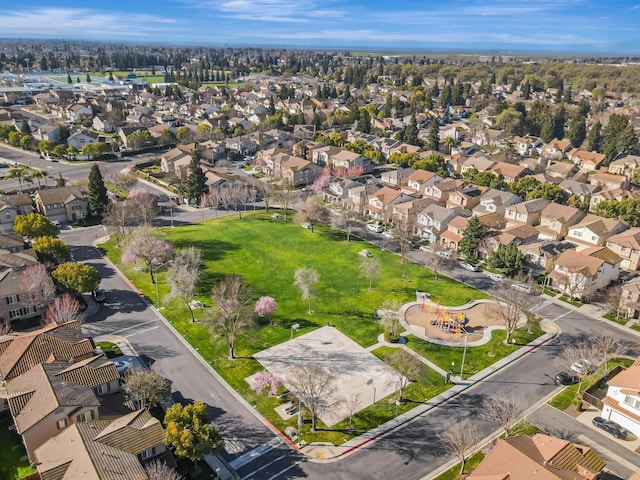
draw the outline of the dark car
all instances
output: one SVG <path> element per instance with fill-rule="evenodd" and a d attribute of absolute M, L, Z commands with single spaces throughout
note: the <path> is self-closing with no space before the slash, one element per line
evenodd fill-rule
<path fill-rule="evenodd" d="M 554 380 L 557 385 L 566 385 L 564 386 L 572 385 L 578 383 L 579 379 L 576 375 L 569 371 L 562 371 L 555 376 Z"/>
<path fill-rule="evenodd" d="M 92 292 L 93 297 L 96 302 L 104 302 L 105 300 L 105 296 L 104 291 L 100 290 L 102 289 L 97 289 Z"/>
<path fill-rule="evenodd" d="M 613 421 L 605 419 L 601 417 L 595 417 L 592 421 L 593 425 L 598 428 L 602 429 L 619 439 L 625 439 L 628 433 L 626 429 L 617 423 Z"/>

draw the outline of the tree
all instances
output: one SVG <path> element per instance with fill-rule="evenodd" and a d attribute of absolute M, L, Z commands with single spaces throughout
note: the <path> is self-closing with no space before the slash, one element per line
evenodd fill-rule
<path fill-rule="evenodd" d="M 399 301 L 395 300 L 390 300 L 386 299 L 381 307 L 376 310 L 376 315 L 379 319 L 380 324 L 385 332 L 392 338 L 398 338 L 401 331 L 400 312 L 401 305 Z"/>
<path fill-rule="evenodd" d="M 419 373 L 418 362 L 411 354 L 404 350 L 395 350 L 389 358 L 389 362 L 393 369 L 394 384 L 399 393 L 398 401 L 402 402 L 405 389 Z"/>
<path fill-rule="evenodd" d="M 94 163 L 90 169 L 88 180 L 88 187 L 87 198 L 90 215 L 97 218 L 100 218 L 106 209 L 108 202 L 107 190 L 105 186 L 104 180 L 100 171 L 98 164 Z"/>
<path fill-rule="evenodd" d="M 268 317 L 278 308 L 276 301 L 272 297 L 268 296 L 261 296 L 256 302 L 254 310 L 257 315 L 261 318 Z M 270 317 L 270 325 L 274 324 L 273 323 Z"/>
<path fill-rule="evenodd" d="M 630 124 L 627 115 L 613 114 L 609 117 L 609 121 L 602 131 L 602 151 L 605 155 L 604 164 L 608 165 L 618 154 L 623 153 L 630 154 L 634 152 L 638 145 L 638 139 L 631 124 Z"/>
<path fill-rule="evenodd" d="M 565 347 L 560 354 L 560 360 L 568 367 L 572 366 L 579 361 L 583 363 L 583 368 L 579 368 L 571 369 L 571 371 L 578 379 L 578 387 L 576 393 L 577 396 L 581 394 L 582 386 L 585 379 L 594 372 L 596 366 L 600 364 L 604 359 L 602 355 L 604 350 L 602 345 L 598 346 L 593 341 L 581 341 Z"/>
<path fill-rule="evenodd" d="M 350 210 L 344 210 L 338 215 L 333 215 L 331 219 L 332 228 L 341 229 L 346 233 L 346 241 L 350 242 L 351 237 L 353 234 L 362 230 L 363 224 L 361 220 L 359 220 L 354 212 Z"/>
<path fill-rule="evenodd" d="M 170 467 L 165 463 L 160 460 L 156 459 L 145 465 L 145 471 L 148 477 L 148 480 L 184 480 L 184 477 L 181 475 L 174 469 Z"/>
<path fill-rule="evenodd" d="M 90 292 L 96 289 L 100 281 L 100 277 L 96 268 L 90 265 L 74 262 L 69 262 L 59 265 L 52 273 L 53 278 L 67 289 L 77 293 Z"/>
<path fill-rule="evenodd" d="M 369 281 L 369 291 L 371 291 L 374 280 L 379 276 L 381 271 L 381 267 L 380 263 L 376 258 L 372 257 L 363 257 L 360 262 L 361 275 Z"/>
<path fill-rule="evenodd" d="M 328 211 L 319 196 L 310 196 L 305 200 L 303 204 L 298 210 L 295 216 L 295 221 L 301 224 L 309 223 L 311 232 L 314 233 L 314 224 L 326 220 L 328 216 Z"/>
<path fill-rule="evenodd" d="M 510 288 L 511 284 L 507 281 L 503 281 L 500 286 L 494 290 L 494 296 L 498 299 L 497 306 L 497 310 L 498 316 L 505 326 L 506 334 L 505 343 L 511 343 L 511 336 L 518 325 L 524 319 L 526 312 L 530 309 L 534 302 L 534 297 L 523 289 Z"/>
<path fill-rule="evenodd" d="M 512 277 L 521 272 L 522 272 L 524 265 L 524 256 L 515 244 L 509 244 L 507 245 L 500 245 L 497 250 L 492 251 L 487 260 L 487 265 L 493 268 L 501 269 L 508 277 Z"/>
<path fill-rule="evenodd" d="M 200 165 L 200 154 L 197 149 L 193 149 L 191 157 L 191 161 L 189 165 L 189 173 L 187 179 L 187 186 L 185 196 L 192 202 L 199 202 L 203 194 L 209 193 L 209 188 L 206 182 L 206 177 Z"/>
<path fill-rule="evenodd" d="M 240 275 L 228 275 L 214 285 L 211 291 L 211 297 L 215 305 L 209 319 L 215 335 L 222 334 L 229 350 L 229 359 L 235 359 L 235 343 L 238 334 L 254 324 L 254 319 L 251 304 L 251 289 L 242 279 Z"/>
<path fill-rule="evenodd" d="M 165 241 L 156 237 L 151 229 L 147 226 L 142 226 L 137 229 L 132 236 L 128 239 L 121 257 L 122 263 L 135 263 L 139 260 L 143 262 L 148 269 L 152 283 L 156 282 L 154 274 L 154 270 L 165 264 L 173 256 L 173 250 L 171 245 Z"/>
<path fill-rule="evenodd" d="M 342 399 L 342 402 L 347 409 L 349 418 L 349 424 L 348 429 L 352 429 L 352 418 L 355 413 L 361 409 L 362 405 L 361 396 L 361 392 L 351 391 L 347 396 Z"/>
<path fill-rule="evenodd" d="M 104 214 L 103 215 L 103 223 L 106 227 L 110 235 L 115 239 L 117 248 L 121 246 L 121 242 L 129 231 L 136 223 L 135 219 L 133 217 L 133 210 L 132 205 L 126 202 L 118 201 L 110 201 Z"/>
<path fill-rule="evenodd" d="M 629 302 L 623 292 L 622 286 L 618 284 L 619 285 L 614 285 L 608 288 L 606 292 L 606 304 L 610 313 L 615 315 L 616 320 L 620 319 L 620 317 L 626 317 L 628 312 Z"/>
<path fill-rule="evenodd" d="M 619 342 L 615 337 L 599 332 L 589 340 L 591 341 L 599 351 L 599 357 L 603 360 L 605 368 L 605 372 L 609 373 L 608 362 L 611 359 L 626 353 L 626 344 Z"/>
<path fill-rule="evenodd" d="M 172 382 L 159 374 L 151 370 L 141 369 L 134 369 L 129 371 L 125 377 L 123 386 L 125 390 L 138 409 L 144 409 L 148 410 L 153 407 L 159 406 L 168 401 L 171 396 L 171 388 Z"/>
<path fill-rule="evenodd" d="M 484 234 L 484 228 L 477 216 L 472 216 L 469 220 L 462 234 L 462 238 L 459 244 L 459 249 L 465 256 L 469 260 L 475 261 L 478 246 Z"/>
<path fill-rule="evenodd" d="M 406 127 L 404 130 L 403 139 L 404 142 L 411 145 L 418 146 L 420 145 L 418 138 L 418 132 L 417 121 L 415 115 L 411 115 Z"/>
<path fill-rule="evenodd" d="M 267 388 L 269 391 L 269 396 L 275 396 L 279 387 L 283 385 L 283 380 L 279 377 L 266 370 L 264 370 L 253 376 L 249 382 L 250 388 L 257 393 L 262 394 Z"/>
<path fill-rule="evenodd" d="M 200 269 L 202 261 L 202 251 L 193 245 L 179 251 L 175 256 L 172 263 L 167 270 L 166 280 L 171 289 L 165 299 L 177 298 L 185 304 L 189 310 L 192 322 L 196 321 L 191 303 L 196 293 L 196 288 L 201 278 L 201 273 Z"/>
<path fill-rule="evenodd" d="M 49 262 L 55 264 L 59 264 L 71 260 L 70 248 L 62 241 L 58 238 L 49 236 L 42 236 L 34 239 L 32 246 L 41 262 Z"/>
<path fill-rule="evenodd" d="M 318 273 L 313 269 L 308 267 L 306 268 L 300 268 L 295 271 L 295 278 L 294 283 L 300 291 L 303 299 L 308 300 L 308 313 L 313 313 L 311 304 L 311 300 L 313 288 L 319 279 Z"/>
<path fill-rule="evenodd" d="M 510 437 L 519 420 L 522 409 L 521 403 L 516 401 L 513 397 L 491 397 L 483 402 L 481 413 L 482 418 L 490 422 L 498 424 L 504 431 L 506 437 Z"/>
<path fill-rule="evenodd" d="M 172 405 L 166 412 L 164 420 L 166 430 L 164 443 L 175 448 L 176 455 L 186 458 L 195 463 L 201 461 L 204 455 L 211 454 L 215 455 L 221 450 L 224 444 L 223 438 L 215 429 L 208 417 L 206 403 L 197 401 L 184 406 L 179 403 Z"/>
<path fill-rule="evenodd" d="M 480 435 L 475 425 L 468 420 L 458 421 L 447 427 L 443 434 L 444 445 L 446 450 L 460 461 L 461 467 L 458 475 L 463 474 L 467 458 L 474 450 L 480 439 Z"/>
<path fill-rule="evenodd" d="M 82 323 L 84 320 L 84 316 L 81 312 L 79 302 L 69 294 L 65 293 L 61 296 L 55 298 L 45 311 L 42 317 L 42 324 L 46 325 L 51 323 L 55 323 L 59 325 L 66 323 L 73 322 Z"/>
<path fill-rule="evenodd" d="M 317 419 L 320 414 L 331 407 L 329 399 L 335 391 L 333 375 L 321 365 L 317 363 L 303 364 L 295 367 L 288 380 L 289 386 L 292 393 L 297 396 L 307 409 L 311 418 L 311 432 L 316 432 L 316 427 Z"/>
<path fill-rule="evenodd" d="M 21 193 L 23 189 L 22 183 L 29 174 L 30 169 L 23 165 L 15 163 L 11 165 L 8 173 L 4 176 L 3 180 L 7 181 L 11 179 L 17 179 L 19 183 Z"/>
<path fill-rule="evenodd" d="M 428 150 L 439 151 L 439 143 L 440 139 L 439 134 L 439 128 L 437 120 L 433 120 L 428 132 L 427 142 L 425 146 Z"/>
<path fill-rule="evenodd" d="M 371 120 L 369 112 L 366 108 L 360 108 L 360 117 L 357 122 L 356 129 L 357 131 L 362 132 L 367 134 L 371 132 Z"/>
<path fill-rule="evenodd" d="M 16 217 L 13 221 L 13 231 L 28 238 L 34 238 L 47 236 L 52 237 L 56 236 L 58 233 L 58 228 L 46 217 L 38 213 L 31 213 L 28 215 L 16 215 Z"/>
<path fill-rule="evenodd" d="M 30 303 L 40 310 L 51 303 L 55 296 L 55 286 L 44 264 L 36 263 L 25 268 L 20 274 L 18 282 L 20 290 L 29 298 Z"/>
<path fill-rule="evenodd" d="M 284 179 L 277 184 L 273 184 L 275 189 L 274 196 L 276 201 L 280 203 L 280 207 L 282 208 L 285 222 L 288 220 L 288 212 L 295 192 L 292 184 L 288 180 Z"/>
<path fill-rule="evenodd" d="M 134 188 L 130 190 L 127 201 L 132 208 L 133 214 L 139 217 L 144 224 L 150 224 L 153 219 L 159 213 L 157 202 L 158 204 L 158 196 L 144 188 Z"/>
<path fill-rule="evenodd" d="M 23 118 L 21 122 L 20 131 L 21 133 L 25 135 L 29 135 L 32 133 L 31 128 L 29 121 L 25 118 Z"/>
<path fill-rule="evenodd" d="M 551 183 L 542 183 L 534 188 L 526 194 L 526 199 L 529 200 L 538 198 L 542 198 L 561 204 L 566 204 L 569 194 L 559 186 Z"/>
<path fill-rule="evenodd" d="M 81 153 L 86 156 L 90 159 L 98 159 L 102 157 L 106 151 L 106 144 L 102 142 L 95 142 L 84 145 L 81 150 Z"/>
<path fill-rule="evenodd" d="M 570 120 L 569 125 L 567 132 L 567 137 L 570 141 L 576 148 L 580 148 L 580 147 L 586 138 L 587 134 L 586 123 L 586 117 L 578 115 L 574 117 Z"/>

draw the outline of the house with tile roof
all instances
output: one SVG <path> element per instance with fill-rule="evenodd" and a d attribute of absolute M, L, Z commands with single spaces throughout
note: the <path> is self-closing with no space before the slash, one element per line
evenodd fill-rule
<path fill-rule="evenodd" d="M 559 187 L 569 194 L 569 196 L 575 195 L 580 201 L 585 202 L 589 202 L 592 195 L 603 189 L 600 185 L 592 185 L 573 179 L 567 179 L 559 183 Z"/>
<path fill-rule="evenodd" d="M 608 387 L 606 396 L 603 401 L 602 417 L 616 422 L 628 430 L 636 436 L 640 438 L 640 357 L 632 365 L 607 381 Z"/>
<path fill-rule="evenodd" d="M 385 186 L 369 195 L 368 202 L 365 209 L 366 213 L 369 217 L 386 223 L 391 219 L 393 206 L 397 204 L 414 200 L 413 198 L 401 192 L 401 190 L 386 186 Z"/>
<path fill-rule="evenodd" d="M 640 314 L 640 276 L 622 285 L 622 299 L 624 303 L 624 307 L 626 310 L 626 314 L 628 318 L 639 318 Z"/>
<path fill-rule="evenodd" d="M 536 274 L 547 274 L 552 270 L 556 260 L 563 251 L 575 249 L 575 245 L 565 241 L 547 240 L 543 240 L 520 245 L 518 248 L 522 253 L 528 269 Z"/>
<path fill-rule="evenodd" d="M 512 226 L 520 224 L 528 224 L 534 226 L 538 225 L 540 223 L 541 213 L 551 202 L 546 199 L 538 198 L 508 206 L 505 210 L 505 217 L 508 226 Z"/>
<path fill-rule="evenodd" d="M 455 209 L 449 209 L 435 203 L 432 203 L 421 210 L 417 215 L 415 230 L 416 234 L 425 239 L 430 243 L 436 243 L 440 241 L 440 236 L 447 228 L 449 221 L 459 215 L 459 211 Z"/>
<path fill-rule="evenodd" d="M 13 223 L 17 215 L 27 215 L 33 211 L 33 206 L 32 201 L 29 195 L 25 193 L 19 193 L 11 195 L 0 195 L 0 233 L 13 233 Z"/>
<path fill-rule="evenodd" d="M 35 192 L 35 201 L 36 207 L 39 213 L 47 217 L 52 221 L 58 221 L 62 223 L 73 223 L 81 220 L 87 217 L 88 213 L 88 204 L 86 192 L 76 185 L 46 189 L 40 189 Z"/>
<path fill-rule="evenodd" d="M 436 173 L 420 169 L 417 169 L 407 177 L 407 181 L 406 185 L 402 186 L 402 191 L 409 195 L 423 195 L 425 190 L 426 186 L 436 184 L 444 179 Z"/>
<path fill-rule="evenodd" d="M 632 271 L 638 271 L 640 268 L 640 227 L 635 227 L 610 237 L 606 241 L 606 246 L 615 253 L 622 258 L 621 267 L 622 269 Z"/>
<path fill-rule="evenodd" d="M 500 440 L 497 444 L 467 478 L 467 480 L 530 480 L 534 478 L 538 480 L 595 480 L 605 466 L 605 462 L 589 447 L 540 433 L 531 436 L 520 435 Z"/>
<path fill-rule="evenodd" d="M 482 216 L 494 213 L 497 213 L 504 216 L 506 207 L 522 202 L 522 200 L 519 196 L 509 192 L 505 192 L 501 190 L 491 188 L 484 192 L 480 199 L 480 203 L 472 209 L 474 216 Z"/>
<path fill-rule="evenodd" d="M 35 450 L 34 454 L 36 467 L 42 480 L 81 479 L 88 480 L 112 480 L 120 478 L 130 480 L 148 480 L 144 464 L 156 458 L 163 458 L 167 453 L 166 447 L 163 443 L 164 431 L 159 421 L 153 417 L 145 410 L 139 410 L 112 421 L 108 420 L 89 421 L 73 424 Z"/>
<path fill-rule="evenodd" d="M 623 175 L 629 178 L 632 178 L 636 170 L 640 169 L 640 156 L 627 154 L 620 154 L 608 165 L 608 172 L 615 175 Z"/>
<path fill-rule="evenodd" d="M 574 148 L 567 152 L 567 158 L 574 164 L 584 171 L 590 171 L 598 169 L 604 160 L 605 155 L 601 153 L 591 151 L 587 151 L 576 148 Z"/>
<path fill-rule="evenodd" d="M 570 227 L 565 239 L 580 248 L 598 246 L 603 246 L 608 238 L 624 231 L 628 228 L 625 223 L 616 219 L 602 217 L 592 214 L 587 214 L 580 222 Z"/>
<path fill-rule="evenodd" d="M 440 244 L 446 249 L 456 251 L 458 250 L 459 244 L 462 238 L 462 235 L 468 224 L 468 218 L 462 215 L 458 215 L 449 221 L 447 228 L 440 236 Z"/>
<path fill-rule="evenodd" d="M 562 292 L 571 298 L 584 298 L 598 290 L 605 288 L 612 282 L 616 281 L 619 277 L 620 257 L 606 247 L 591 247 L 580 251 L 566 250 L 556 259 L 553 270 L 548 277 L 550 286 Z"/>
<path fill-rule="evenodd" d="M 562 240 L 567 235 L 569 228 L 577 223 L 585 217 L 586 213 L 577 208 L 552 202 L 542 210 L 540 217 L 540 223 L 538 227 L 539 237 L 540 240 Z"/>
<path fill-rule="evenodd" d="M 532 174 L 533 172 L 526 167 L 521 165 L 508 163 L 504 162 L 496 162 L 494 166 L 488 171 L 494 174 L 499 177 L 503 178 L 505 182 L 510 183 L 518 180 L 524 177 Z"/>
<path fill-rule="evenodd" d="M 590 177 L 589 182 L 591 185 L 595 185 L 600 186 L 604 189 L 615 189 L 630 190 L 630 181 L 626 176 L 622 175 L 615 175 L 610 173 L 602 172 L 597 172 Z"/>

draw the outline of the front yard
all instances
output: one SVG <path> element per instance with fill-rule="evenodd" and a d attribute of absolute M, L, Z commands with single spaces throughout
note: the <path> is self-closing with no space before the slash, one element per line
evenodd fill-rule
<path fill-rule="evenodd" d="M 30 467 L 29 462 L 26 458 L 26 453 L 20 435 L 7 428 L 12 424 L 10 414 L 7 418 L 3 418 L 0 422 L 0 444 L 3 448 L 0 448 L 0 477 L 4 480 L 17 480 L 31 474 L 36 472 L 35 468 Z"/>

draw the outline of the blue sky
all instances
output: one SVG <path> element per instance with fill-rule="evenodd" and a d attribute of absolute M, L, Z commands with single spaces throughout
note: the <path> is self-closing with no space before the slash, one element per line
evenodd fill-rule
<path fill-rule="evenodd" d="M 0 19 L 0 38 L 55 38 L 150 43 L 218 45 L 250 45 L 316 47 L 458 50 L 513 51 L 580 53 L 594 52 L 640 54 L 640 0 L 452 0 L 446 1 L 414 0 L 114 0 L 101 2 L 81 0 L 30 0 L 26 2 L 6 1 Z"/>

